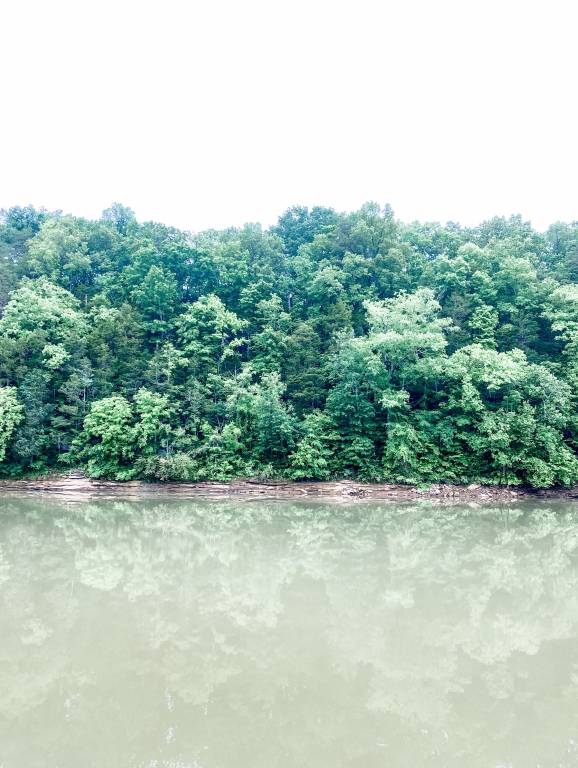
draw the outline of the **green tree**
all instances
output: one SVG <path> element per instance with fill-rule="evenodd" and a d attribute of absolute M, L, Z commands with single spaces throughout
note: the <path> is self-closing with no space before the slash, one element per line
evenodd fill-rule
<path fill-rule="evenodd" d="M 334 441 L 333 426 L 329 418 L 322 413 L 316 411 L 307 414 L 299 428 L 301 436 L 297 443 L 294 451 L 289 458 L 289 477 L 296 480 L 325 480 L 330 476 L 333 454 L 331 446 L 332 436 Z"/>
<path fill-rule="evenodd" d="M 135 473 L 134 465 L 135 445 L 133 425 L 134 417 L 130 403 L 123 396 L 113 395 L 93 403 L 89 413 L 84 420 L 84 427 L 77 441 L 80 458 L 85 460 L 88 474 L 95 478 L 106 477 L 118 480 L 127 480 L 133 477 Z"/>
<path fill-rule="evenodd" d="M 4 461 L 8 447 L 16 427 L 23 419 L 23 410 L 22 406 L 18 401 L 15 389 L 7 387 L 0 387 L 0 467 Z"/>
<path fill-rule="evenodd" d="M 133 431 L 134 441 L 141 456 L 153 455 L 162 450 L 165 454 L 170 452 L 172 431 L 171 420 L 174 414 L 168 396 L 152 392 L 145 388 L 141 388 L 134 397 L 135 408 L 138 419 Z"/>
<path fill-rule="evenodd" d="M 210 372 L 219 372 L 227 368 L 235 368 L 239 363 L 239 351 L 244 342 L 239 335 L 247 324 L 233 312 L 229 311 L 216 295 L 208 295 L 200 298 L 188 307 L 186 311 L 177 320 L 177 336 L 183 351 L 189 359 L 192 370 L 197 375 L 205 375 Z"/>

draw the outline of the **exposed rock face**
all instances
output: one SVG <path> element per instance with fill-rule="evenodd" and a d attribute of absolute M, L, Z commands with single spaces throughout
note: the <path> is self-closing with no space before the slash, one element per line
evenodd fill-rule
<path fill-rule="evenodd" d="M 158 496 L 177 496 L 181 498 L 193 498 L 197 497 L 222 498 L 233 495 L 251 498 L 270 498 L 289 499 L 305 497 L 331 498 L 337 500 L 389 499 L 393 500 L 428 499 L 443 503 L 464 502 L 514 501 L 526 498 L 578 498 L 578 488 L 539 490 L 498 486 L 435 484 L 422 488 L 414 486 L 395 484 L 360 483 L 346 480 L 322 482 L 259 481 L 249 478 L 226 483 L 218 482 L 195 482 L 146 483 L 141 481 L 119 482 L 89 479 L 80 472 L 73 472 L 62 476 L 24 480 L 0 480 L 0 490 L 5 493 L 47 494 L 72 500 L 85 500 L 92 497 L 107 498 L 136 498 Z"/>

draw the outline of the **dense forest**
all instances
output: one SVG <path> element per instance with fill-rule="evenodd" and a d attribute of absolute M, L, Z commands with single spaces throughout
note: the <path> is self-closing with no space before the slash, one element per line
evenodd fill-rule
<path fill-rule="evenodd" d="M 368 204 L 352 214 L 325 208 L 292 207 L 269 230 L 257 225 L 191 234 L 159 224 L 138 222 L 130 209 L 115 203 L 96 221 L 21 206 L 0 212 L 0 475 L 11 477 L 81 467 L 94 478 L 167 480 L 224 480 L 244 476 L 313 479 L 356 477 L 370 481 L 528 484 L 537 488 L 578 483 L 578 223 L 553 225 L 541 234 L 519 217 L 496 218 L 477 227 L 398 222 L 389 207 Z"/>

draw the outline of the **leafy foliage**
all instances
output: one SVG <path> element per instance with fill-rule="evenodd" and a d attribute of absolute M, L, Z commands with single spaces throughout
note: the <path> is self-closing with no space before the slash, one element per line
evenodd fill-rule
<path fill-rule="evenodd" d="M 578 288 L 577 225 L 557 223 L 541 235 L 519 217 L 493 219 L 475 228 L 397 222 L 391 209 L 370 202 L 354 213 L 340 214 L 327 208 L 291 208 L 269 231 L 254 225 L 193 235 L 154 223 L 139 224 L 131 210 L 115 202 L 98 222 L 21 207 L 0 213 L 0 474 L 13 476 L 60 466 L 81 465 L 94 477 L 199 480 L 257 475 L 309 480 L 356 476 L 368 480 L 425 483 L 435 481 L 528 484 L 539 488 L 578 481 Z"/>
<path fill-rule="evenodd" d="M 15 428 L 23 420 L 22 406 L 18 403 L 14 388 L 0 387 L 0 462 L 4 459 L 8 445 L 10 441 Z"/>

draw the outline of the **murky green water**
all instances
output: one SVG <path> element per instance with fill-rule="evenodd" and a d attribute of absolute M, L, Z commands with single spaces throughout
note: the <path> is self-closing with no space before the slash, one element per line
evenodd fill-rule
<path fill-rule="evenodd" d="M 578 766 L 578 504 L 521 505 L 500 509 L 443 508 L 426 505 L 230 502 L 59 503 L 7 498 L 0 500 L 0 768 L 389 768 L 398 767 L 513 768 Z"/>

